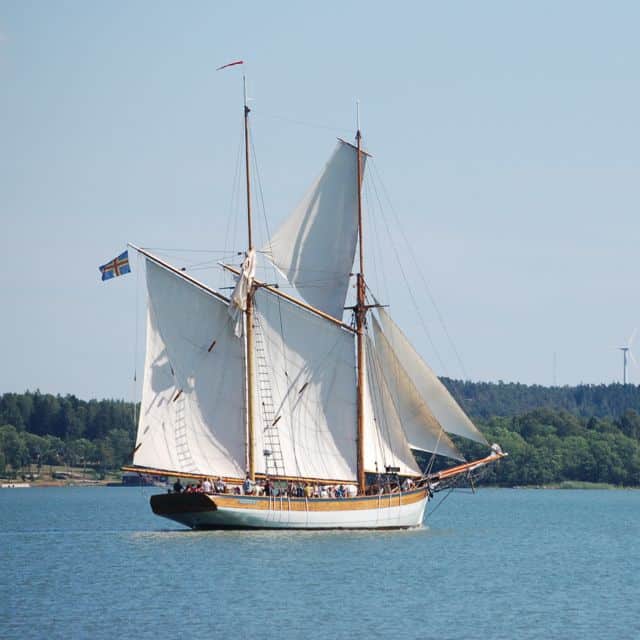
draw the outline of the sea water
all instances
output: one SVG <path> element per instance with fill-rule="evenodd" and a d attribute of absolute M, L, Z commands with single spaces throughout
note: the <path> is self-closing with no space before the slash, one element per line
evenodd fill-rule
<path fill-rule="evenodd" d="M 225 531 L 196 533 L 151 514 L 148 502 L 152 490 L 136 488 L 1 489 L 0 494 L 0 639 L 200 638 L 297 639 L 386 638 L 390 640 L 479 638 L 486 639 L 633 639 L 640 638 L 640 491 L 607 491 L 481 490 L 475 494 L 438 494 L 429 506 L 425 526 L 417 530 L 376 532 Z"/>

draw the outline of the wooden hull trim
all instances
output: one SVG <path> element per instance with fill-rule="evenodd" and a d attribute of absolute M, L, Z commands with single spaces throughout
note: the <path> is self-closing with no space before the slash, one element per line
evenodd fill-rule
<path fill-rule="evenodd" d="M 134 472 L 142 474 L 199 480 L 203 480 L 207 478 L 219 478 L 219 474 L 213 472 L 209 473 L 194 473 L 162 469 L 132 465 L 125 465 L 121 467 L 121 471 Z M 261 480 L 269 479 L 276 482 L 284 481 L 288 482 L 330 485 L 344 485 L 357 484 L 355 479 L 316 478 L 295 476 L 279 475 L 269 475 L 259 472 L 255 473 L 256 479 Z M 226 484 L 243 484 L 244 477 L 221 476 Z"/>
<path fill-rule="evenodd" d="M 429 495 L 425 487 L 408 492 L 340 499 L 245 496 L 226 494 L 160 494 L 151 497 L 151 507 L 155 514 L 173 520 L 193 529 L 382 529 L 420 527 L 422 523 Z"/>

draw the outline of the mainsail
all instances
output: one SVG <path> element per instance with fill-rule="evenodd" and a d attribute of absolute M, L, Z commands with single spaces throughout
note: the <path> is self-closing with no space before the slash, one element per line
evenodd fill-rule
<path fill-rule="evenodd" d="M 234 336 L 234 323 L 227 310 L 228 306 L 222 299 L 147 258 L 146 265 L 148 295 L 147 346 L 140 414 L 134 459 L 135 465 L 186 473 L 215 474 L 241 478 L 245 475 L 246 445 L 244 410 L 243 359 L 243 342 Z"/>
<path fill-rule="evenodd" d="M 255 293 L 255 332 L 261 336 L 265 351 L 264 365 L 256 364 L 258 381 L 254 391 L 258 407 L 266 400 L 264 394 L 274 399 L 274 415 L 282 456 L 285 475 L 310 478 L 354 480 L 356 476 L 356 445 L 354 427 L 356 420 L 356 409 L 354 337 L 352 332 L 264 288 L 258 288 Z M 265 461 L 262 455 L 264 444 L 264 431 L 273 425 L 261 424 L 254 429 L 256 436 L 256 471 L 265 472 Z"/>
<path fill-rule="evenodd" d="M 358 220 L 355 214 L 359 187 L 357 183 L 357 149 L 350 144 L 340 140 L 335 150 L 318 179 L 314 183 L 296 208 L 275 233 L 263 250 L 272 263 L 281 271 L 290 284 L 294 285 L 302 298 L 310 305 L 341 320 L 356 249 L 358 232 Z M 366 161 L 366 154 L 361 153 L 361 164 L 363 174 Z"/>

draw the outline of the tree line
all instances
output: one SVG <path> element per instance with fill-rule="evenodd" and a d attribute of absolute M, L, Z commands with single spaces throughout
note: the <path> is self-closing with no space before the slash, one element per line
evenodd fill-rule
<path fill-rule="evenodd" d="M 102 473 L 118 468 L 131 460 L 135 436 L 134 404 L 118 400 L 97 400 L 83 401 L 72 395 L 65 396 L 46 394 L 37 392 L 7 393 L 0 396 L 0 474 L 11 472 L 15 473 L 27 467 L 49 465 L 80 466 L 92 468 Z"/>
<path fill-rule="evenodd" d="M 640 413 L 640 386 L 628 384 L 588 385 L 546 387 L 539 385 L 527 385 L 519 383 L 506 383 L 501 381 L 496 383 L 462 381 L 443 378 L 443 382 L 465 410 L 472 418 L 485 420 L 498 416 L 514 416 L 541 408 L 562 411 L 585 418 L 619 418 L 629 409 Z"/>
<path fill-rule="evenodd" d="M 640 486 L 640 415 L 634 410 L 628 409 L 618 418 L 580 417 L 563 410 L 541 408 L 513 416 L 496 416 L 476 422 L 490 443 L 497 442 L 510 455 L 498 464 L 490 466 L 482 482 L 503 486 L 556 484 L 569 481 L 613 484 L 619 486 Z M 474 443 L 459 440 L 458 444 L 468 459 L 482 455 L 484 450 Z"/>
<path fill-rule="evenodd" d="M 620 384 L 549 388 L 510 383 L 473 383 L 445 379 L 444 381 L 491 443 L 498 442 L 510 457 L 491 467 L 483 481 L 502 486 L 547 484 L 568 481 L 596 482 L 627 486 L 640 486 L 640 387 Z M 55 396 L 37 392 L 7 393 L 0 396 L 0 474 L 43 465 L 87 466 L 102 473 L 131 462 L 136 432 L 134 404 L 118 400 L 81 400 L 72 395 Z M 486 448 L 461 439 L 456 442 L 468 459 L 486 454 Z"/>

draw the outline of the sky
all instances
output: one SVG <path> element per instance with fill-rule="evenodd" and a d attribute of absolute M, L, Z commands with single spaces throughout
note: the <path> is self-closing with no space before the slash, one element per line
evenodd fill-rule
<path fill-rule="evenodd" d="M 143 267 L 132 255 L 133 274 L 103 283 L 96 268 L 125 250 L 127 241 L 154 249 L 202 279 L 215 283 L 219 270 L 202 268 L 246 248 L 242 175 L 237 174 L 242 138 L 242 71 L 247 75 L 255 165 L 256 233 L 264 235 L 286 217 L 325 164 L 338 136 L 353 139 L 358 100 L 365 146 L 374 156 L 365 181 L 365 232 L 368 281 L 437 374 L 474 380 L 550 385 L 597 384 L 622 380 L 622 347 L 640 324 L 639 280 L 640 114 L 638 3 L 573 1 L 343 2 L 110 2 L 1 0 L 0 17 L 0 392 L 34 390 L 93 398 L 135 398 L 140 386 L 145 297 Z M 216 67 L 240 58 L 247 64 L 216 73 Z M 631 364 L 628 378 L 640 384 L 640 370 Z"/>

